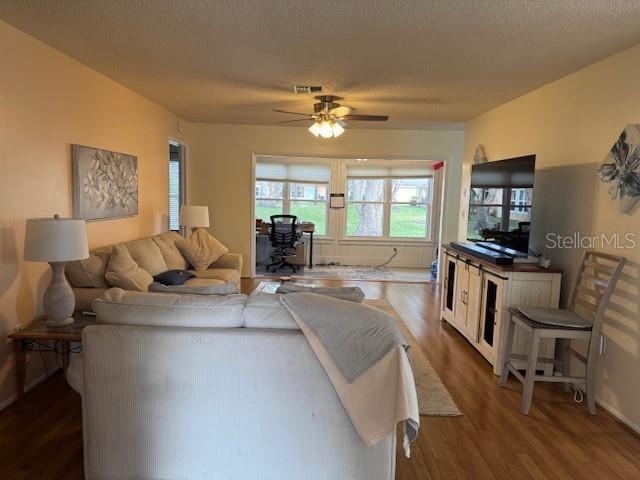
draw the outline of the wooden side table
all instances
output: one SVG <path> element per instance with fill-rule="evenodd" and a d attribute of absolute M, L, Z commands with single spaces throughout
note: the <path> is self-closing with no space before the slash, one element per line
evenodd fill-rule
<path fill-rule="evenodd" d="M 79 312 L 75 312 L 73 316 L 75 320 L 73 324 L 61 327 L 47 327 L 44 316 L 37 318 L 26 328 L 8 335 L 8 338 L 12 339 L 16 362 L 16 384 L 18 409 L 21 409 L 24 396 L 26 373 L 26 364 L 27 352 L 35 351 L 53 352 L 62 355 L 64 373 L 69 365 L 70 344 L 73 342 L 82 343 L 82 331 L 86 326 L 95 324 L 95 316 L 84 316 Z"/>

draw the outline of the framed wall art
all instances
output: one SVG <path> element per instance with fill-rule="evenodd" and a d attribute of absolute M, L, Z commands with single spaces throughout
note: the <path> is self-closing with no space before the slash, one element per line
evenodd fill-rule
<path fill-rule="evenodd" d="M 72 149 L 73 179 L 73 203 L 74 217 L 89 221 L 103 220 L 138 215 L 138 168 L 136 156 L 90 147 L 73 144 Z"/>

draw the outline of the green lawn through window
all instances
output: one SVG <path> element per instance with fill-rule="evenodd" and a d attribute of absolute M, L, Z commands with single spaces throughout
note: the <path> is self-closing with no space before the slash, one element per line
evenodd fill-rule
<path fill-rule="evenodd" d="M 391 237 L 426 238 L 427 218 L 426 206 L 401 205 L 393 205 L 391 217 L 390 233 Z M 298 202 L 291 200 L 291 214 L 298 216 L 299 221 L 309 221 L 315 223 L 317 235 L 326 235 L 326 203 Z M 268 223 L 271 216 L 283 213 L 281 207 L 270 205 L 266 202 L 256 201 L 256 217 Z M 357 228 L 359 219 L 355 206 L 349 205 L 347 209 L 347 236 L 353 235 Z"/>
<path fill-rule="evenodd" d="M 426 222 L 427 214 L 425 206 L 400 205 L 393 205 L 391 217 L 390 232 L 391 237 L 421 238 L 426 238 Z M 348 205 L 347 212 L 347 236 L 353 236 L 357 229 L 359 222 L 359 215 L 354 205 Z"/>

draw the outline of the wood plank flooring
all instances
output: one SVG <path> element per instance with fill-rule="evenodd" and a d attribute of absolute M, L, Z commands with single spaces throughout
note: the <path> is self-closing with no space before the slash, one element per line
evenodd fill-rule
<path fill-rule="evenodd" d="M 347 282 L 326 280 L 313 283 L 327 285 L 358 285 L 364 289 L 368 298 L 383 298 L 388 300 L 410 327 L 433 366 L 449 390 L 464 415 L 460 417 L 422 417 L 421 435 L 413 446 L 411 459 L 406 459 L 398 450 L 397 475 L 398 480 L 464 479 L 640 479 L 640 438 L 602 410 L 594 417 L 588 416 L 585 404 L 574 404 L 568 394 L 553 386 L 537 385 L 529 417 L 520 414 L 520 385 L 514 382 L 502 390 L 487 363 L 453 328 L 439 320 L 437 286 L 428 284 L 398 284 L 378 282 Z M 0 479 L 82 479 L 82 458 L 81 406 L 79 396 L 69 388 L 60 374 L 56 374 L 27 394 L 25 409 L 21 414 L 12 405 L 0 413 Z M 258 285 L 258 280 L 243 280 L 243 291 L 249 292 Z"/>

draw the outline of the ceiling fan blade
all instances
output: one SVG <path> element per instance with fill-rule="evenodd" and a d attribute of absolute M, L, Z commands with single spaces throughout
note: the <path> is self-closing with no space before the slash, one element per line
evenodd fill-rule
<path fill-rule="evenodd" d="M 357 115 L 346 115 L 340 118 L 343 120 L 350 121 L 352 120 L 355 121 L 387 121 L 389 117 L 385 115 L 361 115 L 355 114 Z"/>
<path fill-rule="evenodd" d="M 342 117 L 348 115 L 352 112 L 353 109 L 349 107 L 345 106 L 340 106 L 338 107 L 330 110 L 331 114 L 337 117 Z"/>
<path fill-rule="evenodd" d="M 297 115 L 302 115 L 308 117 L 312 116 L 310 114 L 302 113 L 287 111 L 279 109 L 273 109 L 272 111 L 274 112 L 281 113 Z"/>
<path fill-rule="evenodd" d="M 283 121 L 276 122 L 279 124 L 289 123 L 296 122 L 306 122 L 314 120 L 311 118 L 305 118 L 303 119 L 299 119 Z"/>

